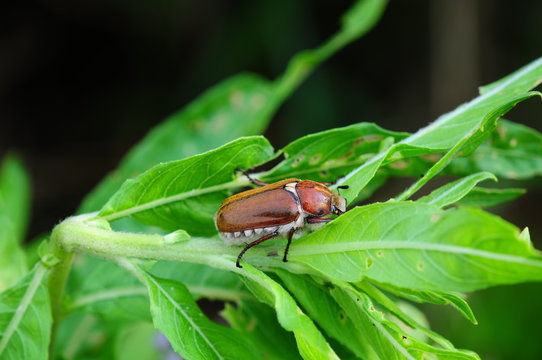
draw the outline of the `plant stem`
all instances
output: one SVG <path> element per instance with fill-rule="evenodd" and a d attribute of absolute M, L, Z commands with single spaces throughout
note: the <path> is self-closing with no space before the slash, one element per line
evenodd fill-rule
<path fill-rule="evenodd" d="M 84 221 L 94 218 L 95 214 L 88 214 L 66 219 L 54 228 L 52 233 L 50 251 L 59 262 L 52 268 L 48 283 L 52 309 L 53 319 L 50 348 L 50 358 L 53 358 L 55 340 L 59 322 L 64 315 L 63 300 L 64 290 L 72 263 L 74 252 L 82 252 L 114 260 L 127 269 L 133 266 L 128 258 L 147 258 L 165 260 L 173 260 L 197 263 L 235 272 L 240 271 L 235 266 L 235 259 L 240 249 L 228 246 L 218 239 L 194 239 L 170 243 L 163 237 L 159 235 L 116 232 L 94 226 Z M 284 263 L 277 257 L 268 256 L 269 249 L 253 249 L 249 255 L 251 262 L 261 267 L 281 267 L 286 268 L 291 272 L 308 272 L 303 266 L 292 263 Z"/>
<path fill-rule="evenodd" d="M 52 314 L 53 320 L 51 332 L 51 340 L 49 348 L 50 359 L 54 359 L 54 349 L 57 329 L 60 321 L 63 315 L 63 306 L 62 308 L 65 287 L 72 264 L 73 258 L 73 253 L 65 251 L 61 243 L 62 238 L 57 230 L 59 226 L 57 226 L 53 231 L 51 236 L 50 253 L 59 261 L 52 269 L 49 278 L 48 285 L 51 303 Z"/>
<path fill-rule="evenodd" d="M 65 251 L 74 252 L 82 252 L 112 260 L 121 257 L 126 257 L 181 261 L 202 264 L 217 267 L 216 263 L 225 258 L 235 259 L 240 251 L 238 247 L 227 246 L 220 239 L 198 238 L 173 243 L 167 242 L 163 236 L 152 234 L 138 234 L 112 231 L 96 227 L 84 222 L 85 217 L 81 216 L 67 219 L 55 228 L 55 234 Z M 273 250 L 282 251 L 283 244 L 279 247 L 271 249 L 268 247 L 251 249 L 248 255 L 251 259 L 251 263 L 255 264 L 261 267 L 283 267 L 292 272 L 296 272 L 297 267 L 302 266 L 290 262 L 284 263 L 276 256 L 267 256 Z M 303 266 L 303 272 L 308 271 Z"/>

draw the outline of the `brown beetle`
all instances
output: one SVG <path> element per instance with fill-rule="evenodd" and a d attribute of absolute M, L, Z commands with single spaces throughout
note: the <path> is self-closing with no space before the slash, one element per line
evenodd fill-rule
<path fill-rule="evenodd" d="M 262 187 L 236 194 L 226 199 L 221 205 L 216 216 L 216 225 L 222 239 L 229 245 L 246 245 L 237 257 L 236 266 L 241 268 L 240 261 L 245 252 L 252 247 L 277 236 L 286 236 L 288 240 L 282 261 L 286 262 L 289 248 L 294 233 L 300 229 L 304 228 L 306 224 L 325 223 L 333 219 L 323 217 L 332 214 L 340 215 L 346 211 L 346 202 L 344 198 L 334 193 L 323 183 L 307 180 L 292 178 L 269 184 L 251 178 L 245 171 L 238 169 L 244 173 L 251 182 Z M 348 188 L 346 185 L 338 188 Z"/>

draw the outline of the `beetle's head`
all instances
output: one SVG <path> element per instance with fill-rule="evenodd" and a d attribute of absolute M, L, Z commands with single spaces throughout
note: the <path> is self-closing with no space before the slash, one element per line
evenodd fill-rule
<path fill-rule="evenodd" d="M 331 203 L 332 213 L 338 215 L 342 214 L 342 213 L 346 212 L 346 199 L 341 196 L 337 194 L 333 194 L 332 196 Z"/>

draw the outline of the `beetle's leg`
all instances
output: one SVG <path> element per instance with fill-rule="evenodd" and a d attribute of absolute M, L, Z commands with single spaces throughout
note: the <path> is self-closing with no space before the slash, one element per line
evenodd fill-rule
<path fill-rule="evenodd" d="M 324 218 L 310 217 L 312 218 L 307 218 L 306 222 L 310 224 L 319 223 L 325 223 L 329 222 L 333 220 L 332 218 Z"/>
<path fill-rule="evenodd" d="M 292 228 L 289 232 L 288 235 L 288 239 L 287 244 L 285 249 L 283 258 L 283 262 L 287 262 L 287 257 L 289 249 L 293 235 L 297 229 L 296 228 Z"/>
<path fill-rule="evenodd" d="M 257 245 L 264 241 L 268 240 L 278 235 L 277 231 L 274 232 L 266 235 L 254 241 L 247 244 L 246 245 L 244 249 L 240 252 L 237 258 L 236 265 L 239 268 L 243 268 L 240 264 L 240 262 L 244 253 L 252 247 Z"/>
<path fill-rule="evenodd" d="M 256 185 L 261 186 L 265 186 L 270 184 L 260 180 L 252 178 L 249 173 L 245 170 L 243 169 L 237 168 L 236 167 L 235 172 L 240 172 L 247 177 L 250 182 Z"/>

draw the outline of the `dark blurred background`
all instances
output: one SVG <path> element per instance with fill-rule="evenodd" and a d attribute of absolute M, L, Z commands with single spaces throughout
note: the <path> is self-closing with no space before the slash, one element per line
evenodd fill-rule
<path fill-rule="evenodd" d="M 255 72 L 272 79 L 280 75 L 294 52 L 319 45 L 338 29 L 339 18 L 352 2 L 308 1 L 119 1 L 65 1 L 42 0 L 4 3 L 0 16 L 0 157 L 10 149 L 20 153 L 31 174 L 34 190 L 30 238 L 49 230 L 61 219 L 73 213 L 81 200 L 97 183 L 149 129 L 196 97 L 204 90 L 231 75 L 244 71 Z M 391 1 L 382 21 L 366 36 L 333 57 L 312 75 L 279 110 L 266 134 L 277 148 L 302 135 L 362 121 L 371 121 L 391 130 L 414 131 L 476 95 L 478 86 L 494 81 L 542 55 L 541 18 L 542 4 L 540 0 L 525 0 L 518 3 L 484 0 L 415 0 L 409 1 Z M 429 309 L 436 328 L 454 341 L 457 346 L 476 350 L 489 359 L 542 359 L 542 346 L 536 339 L 540 336 L 542 287 L 536 284 L 494 289 L 474 295 L 472 300 L 481 325 L 475 328 L 455 314 Z M 539 211 L 542 195 L 540 178 L 526 183 L 511 184 L 529 187 L 529 195 L 495 211 L 520 227 L 530 225 L 534 240 L 542 240 Z M 511 112 L 507 118 L 542 130 L 542 106 L 538 100 L 529 100 Z M 506 293 L 518 295 L 517 301 L 505 302 Z"/>

